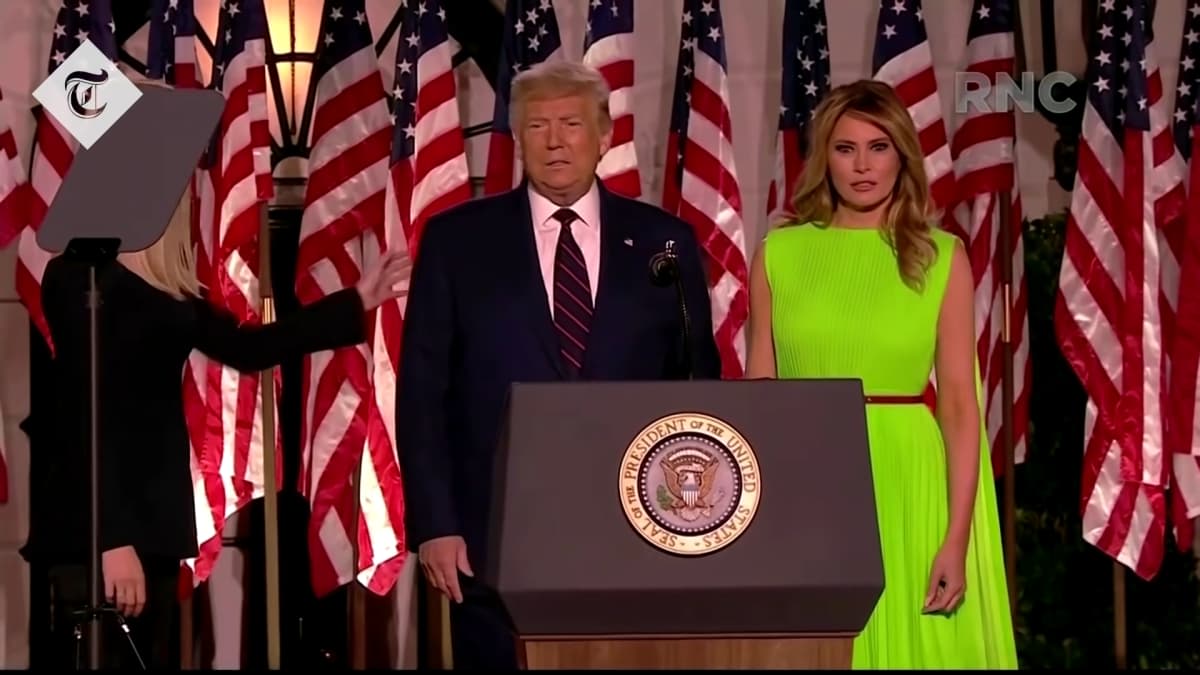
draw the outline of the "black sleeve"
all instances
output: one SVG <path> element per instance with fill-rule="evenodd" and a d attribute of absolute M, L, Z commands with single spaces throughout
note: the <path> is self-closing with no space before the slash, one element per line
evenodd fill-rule
<path fill-rule="evenodd" d="M 355 288 L 347 288 L 305 306 L 275 322 L 259 326 L 239 325 L 233 317 L 200 300 L 195 301 L 195 348 L 226 365 L 242 371 L 264 370 L 292 358 L 319 351 L 354 345 L 365 341 L 365 315 L 361 299 Z"/>
<path fill-rule="evenodd" d="M 688 235 L 682 239 L 680 250 L 680 273 L 690 317 L 690 335 L 692 354 L 694 362 L 694 378 L 699 379 L 719 379 L 722 374 L 721 358 L 714 336 L 711 311 L 711 299 L 703 262 L 703 253 L 698 243 L 688 227 Z"/>
<path fill-rule="evenodd" d="M 455 336 L 455 309 L 446 238 L 440 229 L 446 225 L 435 220 L 429 223 L 412 274 L 404 327 L 399 385 L 397 393 L 397 444 L 405 491 L 406 523 L 411 544 L 415 547 L 427 540 L 461 533 L 453 500 L 452 476 L 447 411 Z"/>

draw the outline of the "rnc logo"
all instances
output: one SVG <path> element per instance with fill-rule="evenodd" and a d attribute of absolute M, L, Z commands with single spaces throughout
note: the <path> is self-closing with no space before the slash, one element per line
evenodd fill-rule
<path fill-rule="evenodd" d="M 1069 72 L 1055 71 L 1048 73 L 1036 84 L 1034 74 L 1028 71 L 1021 73 L 1021 83 L 1016 83 L 1010 74 L 1003 72 L 996 73 L 994 87 L 986 74 L 975 72 L 959 71 L 955 73 L 954 101 L 956 114 L 966 114 L 972 112 L 984 113 L 1017 111 L 1027 113 L 1038 112 L 1038 106 L 1050 113 L 1059 114 L 1070 112 L 1077 103 L 1070 97 L 1060 99 L 1055 97 L 1055 86 L 1061 84 L 1065 90 L 1077 82 L 1077 78 Z"/>
<path fill-rule="evenodd" d="M 55 120 L 85 148 L 89 148 L 128 111 L 141 96 L 141 91 L 89 40 L 85 39 L 75 51 L 59 65 L 33 93 L 35 98 Z"/>

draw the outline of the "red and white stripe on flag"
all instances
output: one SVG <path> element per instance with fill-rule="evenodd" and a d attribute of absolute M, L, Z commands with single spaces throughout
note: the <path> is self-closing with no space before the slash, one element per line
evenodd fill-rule
<path fill-rule="evenodd" d="M 15 276 L 15 286 L 18 296 L 52 353 L 54 348 L 42 306 L 40 283 L 51 254 L 38 246 L 36 235 L 80 147 L 78 142 L 41 107 L 35 113 L 36 128 L 29 181 L 30 186 L 27 225 L 20 231 Z M 114 30 L 111 0 L 90 0 L 85 7 L 76 0 L 63 0 L 59 7 L 52 36 L 46 73 L 51 73 L 77 49 L 84 35 L 103 53 L 115 62 L 118 56 Z"/>
<path fill-rule="evenodd" d="M 205 156 L 197 179 L 198 235 L 206 253 L 208 301 L 246 325 L 262 323 L 259 283 L 259 236 L 262 204 L 273 196 L 265 61 L 267 29 L 263 0 L 244 0 L 221 7 L 212 81 L 227 99 L 213 146 Z M 227 519 L 254 499 L 262 496 L 264 488 L 263 384 L 259 373 L 242 373 L 193 352 L 184 375 L 185 393 L 192 388 L 199 396 L 185 395 L 185 414 L 193 444 L 192 465 L 197 533 L 200 549 L 198 557 L 184 562 L 192 571 L 193 585 L 206 580 L 221 550 L 221 539 Z M 275 414 L 276 474 L 281 475 L 281 443 Z M 278 400 L 281 379 L 276 371 L 274 401 Z"/>
<path fill-rule="evenodd" d="M 901 2 L 881 0 L 878 16 L 873 58 L 874 79 L 890 84 L 907 107 L 918 132 L 925 160 L 924 164 L 935 207 L 946 210 L 946 218 L 956 201 L 955 173 L 938 90 L 934 67 L 920 0 Z"/>
<path fill-rule="evenodd" d="M 635 145 L 635 129 L 633 103 L 633 86 L 635 81 L 633 0 L 606 0 L 589 3 L 584 52 L 582 62 L 597 69 L 605 79 L 610 89 L 609 110 L 613 125 L 611 147 L 601 159 L 596 171 L 606 187 L 616 193 L 635 199 L 641 195 L 641 182 Z"/>
<path fill-rule="evenodd" d="M 408 6 L 402 19 L 400 35 L 418 35 L 416 43 L 407 39 L 398 43 L 394 83 L 393 116 L 394 125 L 383 230 L 367 232 L 365 246 L 366 260 L 385 250 L 407 250 L 413 259 L 419 254 L 418 243 L 428 219 L 439 212 L 471 198 L 468 166 L 457 100 L 452 51 L 440 0 L 425 0 L 424 12 Z M 360 477 L 361 508 L 359 581 L 377 594 L 388 592 L 402 568 L 406 548 L 403 490 L 397 454 L 395 413 L 405 302 L 402 298 L 385 302 L 376 312 L 371 336 L 373 397 L 367 423 L 367 446 Z"/>
<path fill-rule="evenodd" d="M 25 169 L 19 156 L 15 135 L 8 116 L 3 110 L 4 98 L 0 92 L 0 248 L 5 247 L 15 239 L 26 226 L 29 216 L 29 185 L 26 179 Z M 5 448 L 3 416 L 0 412 L 0 503 L 7 503 L 9 490 L 7 453 Z"/>
<path fill-rule="evenodd" d="M 26 226 L 28 219 L 28 184 L 25 177 L 25 170 L 20 160 L 14 133 L 8 117 L 3 110 L 4 100 L 0 93 L 0 248 L 7 246 Z M 0 504 L 7 503 L 9 490 L 8 471 L 8 461 L 4 435 L 4 418 L 0 410 Z"/>
<path fill-rule="evenodd" d="M 1100 6 L 1098 22 L 1112 30 L 1100 32 L 1096 49 L 1110 57 L 1089 62 L 1087 97 L 1055 311 L 1055 325 L 1061 350 L 1087 392 L 1081 501 L 1083 538 L 1145 579 L 1153 578 L 1162 563 L 1167 514 L 1165 493 L 1170 467 L 1164 456 L 1162 404 L 1164 364 L 1161 282 L 1164 226 L 1180 216 L 1183 203 L 1183 163 L 1173 143 L 1158 64 L 1145 27 L 1153 20 L 1144 0 L 1129 0 Z"/>
<path fill-rule="evenodd" d="M 769 225 L 794 219 L 791 201 L 804 166 L 808 139 L 808 125 L 818 105 L 831 88 L 828 33 L 824 0 L 787 0 L 782 29 L 782 73 L 779 121 L 776 141 L 774 174 L 768 188 L 767 212 Z"/>
<path fill-rule="evenodd" d="M 235 462 L 233 467 L 201 469 L 202 462 L 211 462 L 216 453 L 209 447 L 223 444 L 219 422 L 210 427 L 207 399 L 209 373 L 218 382 L 222 365 L 197 350 L 193 350 L 184 365 L 182 376 L 182 397 L 189 437 L 190 474 L 192 478 L 199 556 L 184 563 L 180 582 L 181 592 L 186 596 L 194 585 L 207 579 L 221 550 L 221 534 L 225 517 L 237 508 L 237 501 L 246 490 L 242 479 L 248 468 Z M 192 0 L 152 0 L 147 49 L 147 75 L 178 88 L 196 88 L 202 86 L 196 64 L 196 20 Z M 191 222 L 197 278 L 208 285 L 213 278 L 211 261 L 214 256 L 211 206 L 212 186 L 206 171 L 198 168 L 192 178 Z M 201 199 L 207 199 L 210 208 L 201 216 Z M 231 505 L 226 495 L 236 496 Z"/>
<path fill-rule="evenodd" d="M 297 260 L 296 295 L 303 306 L 353 286 L 378 253 L 378 233 L 383 228 L 390 142 L 393 128 L 363 0 L 349 0 L 325 7 L 314 74 L 315 90 L 309 169 Z M 311 513 L 308 533 L 311 585 L 320 597 L 354 579 L 356 543 L 360 569 L 404 557 L 402 522 L 385 524 L 390 545 L 374 546 L 380 539 L 368 524 L 391 501 L 402 503 L 402 495 L 383 494 L 373 463 L 363 462 L 374 399 L 371 350 L 366 343 L 307 355 L 303 361 L 301 431 L 303 466 L 301 490 L 309 500 Z M 396 575 L 378 581 L 375 590 L 389 591 Z"/>
<path fill-rule="evenodd" d="M 504 23 L 503 47 L 495 92 L 495 100 L 484 187 L 485 194 L 494 194 L 510 190 L 521 182 L 523 170 L 515 151 L 514 131 L 509 118 L 509 96 L 512 78 L 518 73 L 538 63 L 563 57 L 561 39 L 554 7 L 548 0 L 511 0 L 506 3 Z"/>
<path fill-rule="evenodd" d="M 1197 381 L 1200 376 L 1200 253 L 1195 244 L 1200 238 L 1200 208 L 1191 203 L 1176 236 L 1169 237 L 1177 265 L 1177 276 L 1172 301 L 1164 309 L 1164 316 L 1170 314 L 1173 319 L 1173 334 L 1167 340 L 1170 368 L 1165 408 L 1168 422 L 1165 431 L 1172 464 L 1171 516 L 1177 548 L 1184 550 L 1193 546 L 1194 529 L 1192 521 L 1200 516 L 1200 431 L 1197 393 L 1200 388 Z M 1189 203 L 1195 201 L 1200 191 L 1200 119 L 1193 119 L 1187 126 L 1187 142 L 1190 147 L 1187 186 Z M 1200 11 L 1189 15 L 1189 22 L 1200 23 Z M 1200 77 L 1194 77 L 1191 86 L 1200 88 Z M 1168 280 L 1164 274 L 1164 291 L 1168 290 Z M 1191 5 L 1200 7 L 1200 0 L 1192 0 Z M 1180 76 L 1184 78 L 1187 74 L 1181 67 Z"/>
<path fill-rule="evenodd" d="M 953 221 L 962 228 L 972 269 L 975 291 L 975 326 L 987 435 L 991 446 L 994 475 L 1002 475 L 1006 465 L 1001 439 L 1003 432 L 1003 332 L 1005 328 L 1003 266 L 1009 260 L 1012 268 L 1010 329 L 1013 354 L 1013 439 L 1016 464 L 1024 461 L 1027 436 L 1030 372 L 1029 347 L 1021 201 L 1016 180 L 1016 126 L 1015 113 L 987 110 L 972 106 L 967 109 L 952 138 L 952 151 L 960 201 L 955 209 Z M 995 85 L 998 73 L 1013 74 L 1015 51 L 1013 0 L 975 0 L 967 37 L 966 71 L 978 74 Z M 1009 196 L 1009 248 L 1000 240 L 1000 200 L 1006 192 Z"/>
<path fill-rule="evenodd" d="M 881 0 L 878 12 L 876 33 L 872 60 L 875 79 L 889 84 L 907 108 L 918 134 L 934 208 L 942 211 L 943 226 L 966 241 L 965 231 L 954 221 L 953 208 L 958 199 L 953 160 L 942 111 L 931 50 L 920 0 L 897 2 Z M 936 406 L 936 373 L 932 373 L 923 397 L 931 408 Z"/>
<path fill-rule="evenodd" d="M 723 378 L 741 378 L 745 367 L 744 327 L 748 316 L 748 275 L 742 200 L 734 157 L 723 25 L 720 4 L 715 0 L 685 0 L 664 178 L 663 206 L 691 225 L 705 254 L 712 307 L 714 338 L 721 356 Z"/>
<path fill-rule="evenodd" d="M 17 143 L 9 115 L 5 110 L 5 99 L 0 91 L 0 248 L 5 247 L 15 239 L 26 226 L 29 216 L 29 186 L 24 165 L 19 155 Z"/>
<path fill-rule="evenodd" d="M 1200 185 L 1200 164 L 1196 161 L 1200 148 L 1200 119 L 1196 107 L 1200 99 L 1200 72 L 1194 65 L 1200 54 L 1200 0 L 1188 0 L 1180 54 L 1173 120 L 1175 147 L 1188 163 L 1187 193 L 1190 204 L 1185 216 L 1166 230 L 1166 249 L 1163 256 L 1164 336 L 1169 354 L 1168 391 L 1164 405 L 1166 446 L 1172 458 L 1171 518 L 1177 547 L 1184 551 L 1193 545 L 1193 519 L 1200 517 L 1200 402 L 1197 396 L 1200 373 L 1200 251 L 1194 242 L 1200 241 L 1200 209 L 1196 208 Z"/>

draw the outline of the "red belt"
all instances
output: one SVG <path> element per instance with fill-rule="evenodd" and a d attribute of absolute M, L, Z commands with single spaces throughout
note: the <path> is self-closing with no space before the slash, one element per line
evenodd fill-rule
<path fill-rule="evenodd" d="M 869 395 L 864 397 L 867 404 L 884 404 L 902 405 L 911 404 L 921 404 L 925 403 L 923 395 Z"/>

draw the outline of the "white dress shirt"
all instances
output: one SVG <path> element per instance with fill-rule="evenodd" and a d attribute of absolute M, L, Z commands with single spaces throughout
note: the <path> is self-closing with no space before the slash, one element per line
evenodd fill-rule
<path fill-rule="evenodd" d="M 600 257 L 600 216 L 599 193 L 597 185 L 593 182 L 591 189 L 573 204 L 563 207 L 554 203 L 534 190 L 532 186 L 528 186 L 528 192 L 537 251 L 549 307 L 552 317 L 554 312 L 554 280 L 555 258 L 561 225 L 553 216 L 560 208 L 570 208 L 578 217 L 571 225 L 571 232 L 582 253 L 587 272 L 593 305 L 596 297 Z"/>

